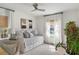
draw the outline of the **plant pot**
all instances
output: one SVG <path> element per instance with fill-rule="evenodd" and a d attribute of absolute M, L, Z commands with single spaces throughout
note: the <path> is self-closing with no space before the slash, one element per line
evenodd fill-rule
<path fill-rule="evenodd" d="M 63 55 L 67 54 L 65 49 L 62 47 L 57 47 L 57 52 L 61 55 Z"/>

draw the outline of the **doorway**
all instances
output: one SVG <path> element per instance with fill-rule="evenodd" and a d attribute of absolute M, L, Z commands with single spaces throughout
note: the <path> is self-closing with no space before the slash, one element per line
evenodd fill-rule
<path fill-rule="evenodd" d="M 61 42 L 61 20 L 48 20 L 46 23 L 46 42 L 49 43 L 56 45 L 57 43 Z"/>

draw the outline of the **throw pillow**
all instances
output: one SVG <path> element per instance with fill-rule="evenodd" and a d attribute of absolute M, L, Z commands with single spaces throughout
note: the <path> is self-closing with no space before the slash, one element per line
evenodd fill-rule
<path fill-rule="evenodd" d="M 24 38 L 30 38 L 30 33 L 26 31 L 25 30 L 23 34 Z"/>
<path fill-rule="evenodd" d="M 33 37 L 34 36 L 33 33 L 30 33 L 30 37 Z"/>
<path fill-rule="evenodd" d="M 33 30 L 33 31 L 30 32 L 35 36 L 37 35 L 37 32 Z"/>

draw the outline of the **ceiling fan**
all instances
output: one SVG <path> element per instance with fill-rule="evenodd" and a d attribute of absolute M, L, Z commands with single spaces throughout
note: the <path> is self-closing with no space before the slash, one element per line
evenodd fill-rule
<path fill-rule="evenodd" d="M 45 9 L 40 9 L 38 8 L 38 4 L 36 3 L 35 2 L 32 6 L 34 7 L 34 11 L 33 9 L 32 12 L 38 10 L 39 11 L 43 11 L 44 13 Z"/>

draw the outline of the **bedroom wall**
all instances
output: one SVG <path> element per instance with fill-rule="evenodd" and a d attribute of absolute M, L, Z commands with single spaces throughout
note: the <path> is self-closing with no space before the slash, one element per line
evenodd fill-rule
<path fill-rule="evenodd" d="M 45 18 L 42 16 L 38 16 L 34 18 L 36 18 L 36 28 L 38 33 L 42 35 L 44 35 L 45 29 Z"/>
<path fill-rule="evenodd" d="M 21 29 L 20 24 L 20 19 L 23 18 L 27 19 L 28 20 L 32 20 L 33 24 L 33 29 L 35 29 L 35 21 L 34 17 L 28 14 L 24 13 L 21 11 L 15 11 L 13 16 L 12 25 L 13 30 L 20 30 Z"/>
<path fill-rule="evenodd" d="M 15 10 L 15 12 L 14 13 L 10 11 L 0 8 L 0 15 L 5 15 L 9 16 L 8 27 L 8 28 L 12 28 L 13 31 L 18 30 L 20 30 L 21 29 L 20 24 L 20 19 L 23 18 L 27 19 L 28 20 L 32 20 L 33 24 L 32 22 L 33 26 L 33 29 L 35 29 L 35 24 L 36 26 L 34 16 L 32 16 L 28 14 L 21 11 Z"/>

